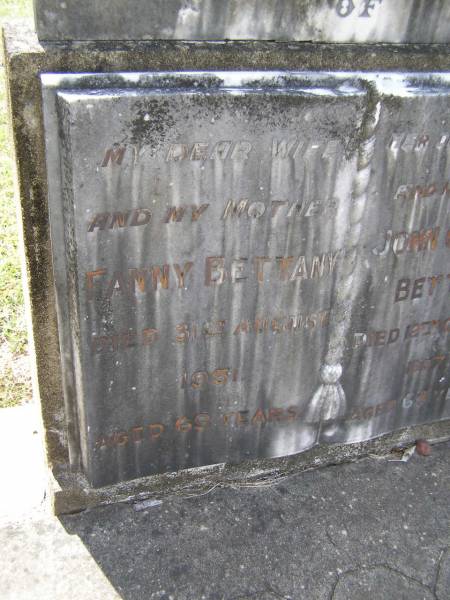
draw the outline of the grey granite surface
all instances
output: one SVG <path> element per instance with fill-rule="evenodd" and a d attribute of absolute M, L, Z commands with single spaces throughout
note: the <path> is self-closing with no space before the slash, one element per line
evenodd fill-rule
<path fill-rule="evenodd" d="M 139 40 L 158 39 L 213 40 L 259 40 L 337 42 L 443 43 L 450 41 L 450 4 L 437 0 L 177 0 L 61 0 L 35 0 L 37 30 L 41 40 Z"/>

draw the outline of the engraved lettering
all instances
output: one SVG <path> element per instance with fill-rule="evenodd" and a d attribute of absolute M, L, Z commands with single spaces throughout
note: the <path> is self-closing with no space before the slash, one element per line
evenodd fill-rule
<path fill-rule="evenodd" d="M 355 9 L 355 5 L 353 1 L 354 0 L 339 0 L 337 1 L 336 10 L 337 14 L 341 17 L 348 17 Z"/>
<path fill-rule="evenodd" d="M 168 223 L 172 221 L 174 222 L 178 222 L 182 221 L 183 218 L 186 211 L 186 207 L 185 206 L 181 206 L 177 207 L 173 206 L 175 207 L 170 207 L 167 212 L 166 217 L 165 217 L 163 222 Z"/>
<path fill-rule="evenodd" d="M 203 160 L 207 160 L 208 156 L 208 152 L 209 144 L 207 143 L 196 142 L 193 146 L 190 155 L 190 160 L 193 161 Z"/>
<path fill-rule="evenodd" d="M 106 150 L 103 160 L 100 167 L 107 167 L 111 161 L 111 165 L 116 165 L 120 166 L 122 164 L 126 148 L 126 147 L 120 145 L 116 143 L 110 148 Z"/>
<path fill-rule="evenodd" d="M 244 161 L 248 160 L 249 155 L 252 149 L 252 144 L 246 141 L 237 142 L 231 154 L 231 160 Z"/>
<path fill-rule="evenodd" d="M 409 297 L 410 283 L 410 279 L 400 279 L 397 284 L 397 286 L 395 296 L 395 303 L 401 301 L 405 300 Z"/>
<path fill-rule="evenodd" d="M 189 273 L 193 266 L 193 262 L 186 262 L 183 267 L 175 263 L 173 266 L 175 272 L 178 279 L 178 288 L 185 288 L 185 278 L 188 273 Z"/>
<path fill-rule="evenodd" d="M 164 264 L 162 267 L 158 266 L 154 266 L 152 269 L 152 280 L 153 288 L 156 292 L 159 283 L 162 289 L 169 289 L 169 283 L 170 267 L 168 264 Z"/>
<path fill-rule="evenodd" d="M 390 230 L 386 231 L 385 242 L 382 250 L 375 248 L 371 251 L 376 255 L 381 257 L 386 255 L 390 248 L 394 254 L 398 256 L 406 252 L 420 252 L 435 251 L 438 245 L 440 231 L 440 227 L 436 227 L 431 229 L 424 229 L 408 233 L 404 231 L 394 233 Z"/>
<path fill-rule="evenodd" d="M 289 203 L 286 201 L 272 201 L 272 206 L 271 217 L 274 218 L 275 218 L 278 213 L 278 210 L 283 207 L 284 207 Z"/>
<path fill-rule="evenodd" d="M 239 161 L 248 161 L 249 155 L 253 148 L 251 143 L 245 140 L 234 142 L 225 140 L 221 140 L 213 145 L 207 142 L 194 142 L 191 146 L 184 143 L 171 144 L 168 149 L 166 156 L 166 162 L 178 162 L 183 160 L 196 161 L 200 161 L 215 160 L 224 161 L 228 159 Z"/>
<path fill-rule="evenodd" d="M 277 158 L 286 159 L 291 157 L 294 150 L 298 147 L 299 143 L 298 138 L 293 138 L 295 139 L 289 140 L 283 139 L 279 141 L 277 139 L 273 139 L 272 144 L 272 157 Z"/>
<path fill-rule="evenodd" d="M 105 229 L 110 217 L 110 213 L 102 213 L 96 214 L 88 224 L 88 232 L 93 232 L 97 227 L 100 231 Z"/>
<path fill-rule="evenodd" d="M 236 203 L 232 200 L 229 201 L 226 207 L 222 216 L 223 221 L 230 216 L 235 216 L 240 217 L 246 209 L 248 204 L 248 199 L 243 199 Z"/>
<path fill-rule="evenodd" d="M 112 213 L 110 222 L 109 227 L 110 229 L 119 228 L 124 228 L 126 224 L 126 222 L 129 216 L 129 212 L 124 213 L 120 212 L 115 212 L 113 213 Z"/>
<path fill-rule="evenodd" d="M 221 160 L 223 161 L 227 159 L 230 150 L 232 146 L 232 141 L 221 141 L 216 143 L 212 152 L 211 156 L 211 160 Z"/>
<path fill-rule="evenodd" d="M 266 208 L 265 204 L 262 202 L 253 202 L 248 208 L 248 216 L 254 218 L 258 218 L 265 214 Z"/>
<path fill-rule="evenodd" d="M 306 260 L 304 256 L 300 256 L 298 259 L 294 269 L 294 271 L 291 275 L 290 280 L 293 281 L 297 279 L 307 279 L 308 275 L 308 274 L 306 266 Z"/>
<path fill-rule="evenodd" d="M 89 272 L 86 273 L 86 286 L 88 299 L 92 299 L 94 296 L 94 279 L 97 277 L 101 277 L 107 273 L 106 269 L 97 269 L 97 270 Z"/>
<path fill-rule="evenodd" d="M 247 266 L 248 258 L 239 258 L 241 259 L 236 259 L 232 261 L 231 272 L 231 277 L 233 282 L 237 283 L 245 280 L 249 277 L 243 274 Z"/>
<path fill-rule="evenodd" d="M 440 285 L 444 280 L 444 275 L 440 274 L 427 277 L 423 277 L 413 280 L 405 278 L 398 280 L 395 293 L 395 298 L 394 302 L 404 301 L 410 298 L 410 294 L 412 300 L 422 298 L 424 295 L 433 296 L 436 291 L 441 287 Z M 426 283 L 428 283 L 428 294 L 426 294 Z M 450 279 L 450 275 L 446 275 L 448 279 Z"/>
<path fill-rule="evenodd" d="M 131 217 L 128 225 L 134 227 L 139 226 L 144 226 L 148 224 L 151 220 L 152 214 L 149 209 L 142 208 L 138 208 L 131 211 Z"/>
<path fill-rule="evenodd" d="M 129 288 L 122 272 L 116 271 L 110 281 L 107 287 L 106 292 L 106 297 L 111 298 L 114 292 L 129 293 Z"/>
<path fill-rule="evenodd" d="M 183 144 L 171 144 L 167 153 L 166 160 L 167 162 L 174 161 L 180 161 L 188 157 L 188 149 L 187 145 Z"/>
<path fill-rule="evenodd" d="M 271 259 L 267 257 L 255 257 L 256 274 L 258 282 L 259 283 L 263 283 L 264 281 L 264 267 L 266 264 L 271 262 Z"/>
<path fill-rule="evenodd" d="M 153 328 L 146 328 L 138 333 L 136 331 L 130 330 L 111 335 L 99 335 L 93 334 L 91 340 L 91 349 L 94 354 L 122 351 L 141 346 L 146 347 L 152 345 L 158 341 L 159 337 L 159 333 L 157 329 Z"/>
<path fill-rule="evenodd" d="M 136 283 L 137 283 L 139 291 L 144 294 L 146 290 L 146 282 L 148 270 L 146 269 L 129 269 L 129 289 L 131 293 L 136 294 Z"/>
<path fill-rule="evenodd" d="M 141 208 L 125 211 L 110 213 L 108 212 L 96 214 L 91 220 L 88 225 L 88 232 L 92 232 L 96 229 L 102 231 L 108 228 L 109 229 L 123 228 L 127 226 L 146 226 L 150 221 L 152 215 L 150 209 Z"/>
<path fill-rule="evenodd" d="M 205 263 L 205 286 L 214 286 L 221 285 L 225 280 L 226 276 L 226 272 L 224 268 L 224 257 L 207 257 Z"/>
<path fill-rule="evenodd" d="M 209 205 L 208 203 L 204 204 L 203 204 L 198 207 L 195 205 L 192 206 L 192 222 L 194 222 L 198 221 L 205 211 L 208 209 Z"/>
<path fill-rule="evenodd" d="M 377 4 L 381 4 L 383 0 L 363 0 L 362 3 L 363 7 L 363 11 L 361 12 L 359 16 L 368 18 L 372 16 L 372 11 L 376 8 Z"/>

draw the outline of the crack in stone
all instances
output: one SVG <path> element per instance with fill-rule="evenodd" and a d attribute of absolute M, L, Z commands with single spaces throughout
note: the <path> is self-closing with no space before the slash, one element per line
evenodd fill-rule
<path fill-rule="evenodd" d="M 433 592 L 436 599 L 439 600 L 437 594 L 437 587 L 438 585 L 441 572 L 442 564 L 444 556 L 446 556 L 448 552 L 449 554 L 450 548 L 446 547 L 442 549 L 438 562 L 436 570 L 436 574 L 434 588 Z"/>
<path fill-rule="evenodd" d="M 383 568 L 397 575 L 399 575 L 431 592 L 436 599 L 436 594 L 435 589 L 414 578 L 391 566 L 385 563 L 375 563 L 377 564 L 363 566 L 359 565 L 353 568 L 348 569 L 339 574 L 338 575 L 332 587 L 329 600 L 334 600 L 337 587 L 342 578 L 348 575 L 357 575 L 362 571 L 371 571 L 376 569 Z M 436 581 L 436 586 L 437 584 L 438 578 Z M 442 558 L 441 556 L 440 563 Z"/>
<path fill-rule="evenodd" d="M 229 599 L 231 600 L 247 600 L 253 598 L 255 598 L 260 594 L 264 593 L 264 590 L 259 590 L 259 591 L 248 593 L 250 594 L 240 595 Z"/>
<path fill-rule="evenodd" d="M 273 587 L 270 583 L 266 583 L 267 591 L 273 595 L 280 600 L 291 600 L 293 599 L 289 596 L 284 595 L 283 593 Z"/>
<path fill-rule="evenodd" d="M 336 543 L 333 539 L 329 531 L 327 529 L 326 531 L 326 536 L 330 543 L 337 549 L 339 549 L 338 545 Z"/>
<path fill-rule="evenodd" d="M 280 591 L 276 589 L 273 585 L 266 581 L 264 589 L 230 598 L 230 600 L 249 600 L 253 598 L 258 598 L 260 594 L 269 593 L 275 598 L 279 600 L 293 600 L 290 596 L 285 595 Z"/>
<path fill-rule="evenodd" d="M 325 531 L 325 535 L 332 546 L 337 550 L 338 550 L 341 555 L 345 555 L 349 562 L 353 561 L 353 557 L 347 548 L 345 548 L 342 543 L 341 545 L 340 543 L 335 541 L 328 527 Z"/>

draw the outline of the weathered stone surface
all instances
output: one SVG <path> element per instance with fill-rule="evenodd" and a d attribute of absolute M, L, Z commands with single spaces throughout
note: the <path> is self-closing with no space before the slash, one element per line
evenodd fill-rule
<path fill-rule="evenodd" d="M 0 527 L 0 559 L 2 600 L 26 600 L 112 598 L 167 600 L 262 600 L 336 599 L 356 600 L 360 591 L 370 589 L 362 598 L 383 598 L 449 600 L 450 582 L 441 577 L 450 544 L 448 491 L 450 484 L 450 447 L 449 443 L 435 446 L 430 457 L 415 456 L 406 464 L 371 459 L 260 482 L 244 479 L 229 486 L 212 484 L 201 492 L 183 489 L 176 494 L 160 496 L 151 503 L 138 502 L 97 508 L 61 518 L 24 519 L 13 526 Z"/>
<path fill-rule="evenodd" d="M 436 586 L 436 596 L 439 600 L 443 600 L 447 597 L 450 592 L 450 550 L 447 548 L 442 551 L 438 567 Z"/>
<path fill-rule="evenodd" d="M 244 0 L 147 0 L 109 1 L 107 6 L 98 0 L 36 0 L 36 21 L 39 37 L 43 40 L 84 40 L 167 39 L 212 40 L 233 39 L 336 42 L 386 42 L 441 43 L 450 41 L 450 5 L 439 0 Z"/>
<path fill-rule="evenodd" d="M 446 179 L 449 137 L 442 120 L 450 90 L 448 76 L 354 74 L 211 73 L 197 74 L 43 75 L 48 155 L 50 207 L 66 397 L 78 406 L 79 438 L 74 441 L 91 484 L 99 486 L 154 473 L 202 465 L 292 454 L 322 442 L 358 442 L 401 427 L 450 417 L 448 397 L 448 207 L 450 184 Z"/>
<path fill-rule="evenodd" d="M 413 600 L 431 600 L 435 597 L 431 590 L 413 579 L 388 567 L 382 566 L 377 566 L 372 568 L 358 568 L 340 577 L 337 585 L 332 595 L 332 600 L 346 600 L 351 597 L 354 600 L 363 600 L 369 597 L 374 600 L 383 600 L 388 597 L 395 589 L 395 595 Z"/>
<path fill-rule="evenodd" d="M 367 443 L 322 445 L 290 458 L 241 463 L 240 467 L 229 465 L 221 472 L 199 471 L 180 472 L 177 476 L 155 476 L 99 489 L 92 489 L 79 472 L 78 451 L 71 449 L 72 462 L 69 461 L 68 442 L 75 439 L 76 421 L 76 406 L 63 403 L 59 349 L 57 333 L 48 221 L 46 174 L 39 74 L 43 72 L 119 72 L 134 70 L 185 70 L 232 69 L 338 70 L 343 69 L 399 71 L 450 71 L 450 57 L 444 45 L 394 47 L 389 45 L 358 46 L 350 44 L 340 45 L 338 54 L 332 45 L 258 42 L 226 42 L 206 43 L 156 42 L 90 43 L 78 44 L 62 43 L 40 45 L 29 25 L 8 26 L 5 35 L 5 62 L 10 98 L 13 139 L 16 152 L 21 220 L 34 338 L 37 381 L 36 392 L 40 398 L 45 429 L 48 462 L 57 481 L 52 492 L 56 512 L 67 512 L 98 504 L 121 501 L 135 494 L 166 493 L 172 489 L 205 489 L 222 481 L 235 481 L 236 477 L 264 477 L 267 472 L 290 473 L 316 466 L 350 460 L 419 438 L 442 439 L 449 435 L 449 421 L 408 428 Z M 382 231 L 376 242 L 379 248 L 382 243 Z"/>

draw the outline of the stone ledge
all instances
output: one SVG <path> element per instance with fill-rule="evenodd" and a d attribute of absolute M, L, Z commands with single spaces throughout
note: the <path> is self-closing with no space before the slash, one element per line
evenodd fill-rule
<path fill-rule="evenodd" d="M 427 439 L 432 445 L 450 440 L 450 420 L 409 428 L 366 442 L 345 445 L 337 444 L 319 446 L 293 456 L 263 460 L 247 461 L 238 465 L 222 464 L 142 478 L 111 486 L 95 489 L 91 488 L 84 477 L 70 472 L 63 464 L 53 470 L 56 478 L 52 480 L 53 511 L 58 515 L 75 513 L 101 505 L 120 503 L 132 503 L 175 495 L 186 496 L 202 494 L 215 487 L 231 487 L 237 484 L 260 484 L 266 481 L 277 481 L 287 476 L 325 467 L 360 460 L 372 455 L 379 457 L 387 456 L 392 448 L 406 446 L 418 439 Z"/>

